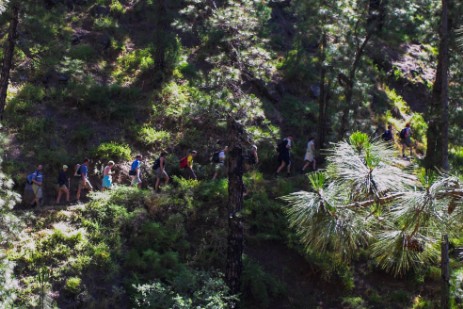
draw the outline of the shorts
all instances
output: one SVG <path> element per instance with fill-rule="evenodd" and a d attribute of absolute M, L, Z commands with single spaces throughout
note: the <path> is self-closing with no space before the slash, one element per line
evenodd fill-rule
<path fill-rule="evenodd" d="M 403 146 L 404 145 L 407 147 L 411 147 L 412 145 L 411 139 L 409 138 L 405 138 L 407 139 L 403 139 L 401 142 Z"/>
<path fill-rule="evenodd" d="M 215 171 L 224 171 L 225 169 L 225 163 L 223 162 L 219 163 L 216 163 L 214 167 L 215 169 Z"/>
<path fill-rule="evenodd" d="M 304 161 L 313 162 L 314 160 L 314 154 L 311 152 L 306 152 L 304 159 Z"/>
<path fill-rule="evenodd" d="M 290 156 L 289 152 L 284 152 L 279 154 L 278 159 L 278 160 L 281 165 L 281 162 L 285 162 L 287 166 L 288 165 L 292 164 L 291 163 Z"/>
<path fill-rule="evenodd" d="M 139 177 L 135 176 L 131 176 L 132 180 L 131 181 L 131 185 L 134 186 L 139 184 L 142 183 L 141 179 Z"/>
<path fill-rule="evenodd" d="M 167 178 L 168 176 L 168 175 L 165 170 L 161 170 L 161 168 L 158 168 L 154 171 L 156 178 Z"/>
<path fill-rule="evenodd" d="M 109 188 L 109 190 L 112 186 L 112 177 L 109 175 L 105 175 L 103 178 L 102 183 L 102 187 L 105 188 Z"/>
<path fill-rule="evenodd" d="M 41 199 L 43 196 L 43 192 L 42 187 L 34 183 L 32 185 L 32 189 L 34 193 L 34 196 L 39 199 Z"/>
<path fill-rule="evenodd" d="M 88 178 L 84 178 L 86 179 L 84 181 L 80 180 L 79 183 L 79 189 L 87 189 L 92 190 L 93 188 Z"/>

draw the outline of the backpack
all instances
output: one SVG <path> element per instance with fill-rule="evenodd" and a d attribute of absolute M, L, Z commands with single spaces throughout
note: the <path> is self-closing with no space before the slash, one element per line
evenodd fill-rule
<path fill-rule="evenodd" d="M 152 167 L 153 170 L 158 170 L 156 169 L 160 168 L 160 158 L 156 159 Z"/>
<path fill-rule="evenodd" d="M 406 137 L 406 133 L 407 129 L 405 128 L 403 128 L 400 132 L 399 136 L 400 136 L 401 139 L 405 139 Z"/>
<path fill-rule="evenodd" d="M 80 164 L 76 164 L 75 167 L 75 169 L 74 176 L 79 177 L 81 177 L 81 166 Z"/>
<path fill-rule="evenodd" d="M 284 151 L 285 150 L 288 143 L 288 140 L 286 139 L 284 139 L 280 141 L 277 145 L 277 151 L 280 152 Z"/>
<path fill-rule="evenodd" d="M 392 139 L 392 132 L 388 130 L 387 130 L 382 134 L 382 138 L 384 141 L 388 141 Z"/>
<path fill-rule="evenodd" d="M 217 152 L 215 152 L 212 156 L 212 160 L 211 158 L 212 163 L 220 163 L 220 151 Z"/>
<path fill-rule="evenodd" d="M 179 166 L 180 168 L 184 168 L 188 167 L 188 156 L 186 156 L 182 158 L 181 159 L 179 162 Z"/>
<path fill-rule="evenodd" d="M 248 164 L 253 165 L 257 163 L 256 160 L 255 156 L 251 154 L 250 154 L 247 156 L 247 160 Z"/>
<path fill-rule="evenodd" d="M 32 173 L 28 174 L 26 178 L 26 183 L 30 185 L 31 185 L 34 183 L 32 182 L 35 177 L 35 172 Z"/>

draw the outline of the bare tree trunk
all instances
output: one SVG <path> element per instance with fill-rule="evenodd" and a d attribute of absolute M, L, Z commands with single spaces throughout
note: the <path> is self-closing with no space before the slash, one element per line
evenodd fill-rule
<path fill-rule="evenodd" d="M 427 148 L 425 162 L 427 168 L 432 169 L 436 167 L 446 170 L 449 170 L 448 155 L 448 82 L 449 60 L 449 39 L 448 12 L 449 0 L 442 0 L 442 7 L 440 31 L 440 39 L 438 65 L 436 73 L 436 78 L 433 86 L 431 103 L 429 111 L 429 115 L 427 137 Z"/>
<path fill-rule="evenodd" d="M 16 42 L 17 32 L 17 28 L 19 21 L 19 5 L 17 2 L 13 2 L 11 10 L 11 19 L 9 27 L 8 34 L 7 42 L 4 48 L 4 56 L 2 68 L 0 78 L 0 120 L 4 119 L 3 118 L 6 102 L 7 93 L 9 82 L 10 70 L 11 70 Z"/>
<path fill-rule="evenodd" d="M 341 123 L 338 135 L 338 139 L 343 139 L 344 135 L 348 130 L 349 124 L 349 116 L 352 106 L 352 101 L 356 76 L 356 73 L 360 64 L 360 61 L 364 53 L 366 47 L 374 32 L 375 31 L 371 30 L 367 34 L 361 45 L 357 47 L 354 59 L 351 66 L 348 77 L 340 73 L 338 76 L 339 81 L 344 88 L 345 100 L 345 106 L 343 110 L 343 114 L 341 119 Z M 357 113 L 358 105 L 354 109 L 354 116 Z"/>
<path fill-rule="evenodd" d="M 326 33 L 323 33 L 322 37 L 322 41 L 320 45 L 320 64 L 321 62 L 320 69 L 320 94 L 318 99 L 319 101 L 318 134 L 318 140 L 317 144 L 319 150 L 324 148 L 326 129 L 326 110 L 327 100 L 325 80 L 326 78 L 326 69 L 324 65 L 325 58 L 325 50 L 327 41 L 326 37 Z"/>
<path fill-rule="evenodd" d="M 441 246 L 441 274 L 442 278 L 441 289 L 441 304 L 440 309 L 446 309 L 450 308 L 450 277 L 449 254 L 449 246 L 448 235 L 443 235 Z"/>
<path fill-rule="evenodd" d="M 241 287 L 241 275 L 243 267 L 242 259 L 244 235 L 242 218 L 240 213 L 243 207 L 243 200 L 244 184 L 242 179 L 243 173 L 243 150 L 240 137 L 242 130 L 237 122 L 230 117 L 228 120 L 228 131 L 230 148 L 228 162 L 228 170 L 229 186 L 228 190 L 229 194 L 228 205 L 228 221 L 229 227 L 228 236 L 227 261 L 226 265 L 225 278 L 232 294 L 236 294 L 240 293 Z"/>

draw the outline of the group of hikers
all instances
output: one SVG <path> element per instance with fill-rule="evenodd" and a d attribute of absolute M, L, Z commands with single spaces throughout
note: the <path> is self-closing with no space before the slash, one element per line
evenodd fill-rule
<path fill-rule="evenodd" d="M 406 148 L 409 148 L 410 156 L 411 158 L 412 156 L 412 151 L 413 145 L 411 139 L 412 134 L 411 125 L 410 123 L 406 123 L 405 127 L 398 133 L 400 139 L 400 143 L 402 146 L 402 156 L 403 158 L 407 158 L 405 154 L 406 150 Z M 387 142 L 391 143 L 394 141 L 394 137 L 392 125 L 389 124 L 386 129 L 382 135 L 382 139 Z"/>
<path fill-rule="evenodd" d="M 34 197 L 30 205 L 32 207 L 42 205 L 44 180 L 43 169 L 43 164 L 38 164 L 35 171 L 26 176 L 26 191 L 29 185 Z M 92 191 L 93 187 L 89 178 L 89 159 L 85 159 L 82 164 L 76 164 L 73 176 L 78 179 L 78 183 L 76 195 L 76 202 L 80 203 L 81 194 L 83 190 Z M 55 203 L 59 205 L 64 194 L 66 203 L 70 203 L 70 187 L 71 178 L 68 172 L 69 168 L 67 165 L 63 165 L 59 173 L 55 186 L 57 193 Z M 153 163 L 152 168 L 155 179 L 154 186 L 154 190 L 158 193 L 162 180 L 166 186 L 169 182 L 170 178 L 166 170 L 167 156 L 167 152 L 161 152 L 160 156 Z M 220 176 L 225 175 L 226 167 L 225 165 L 228 146 L 223 146 L 211 156 L 211 161 L 214 165 L 214 173 L 212 179 L 216 179 Z M 142 155 L 137 155 L 131 164 L 128 173 L 131 180 L 131 185 L 141 188 L 143 183 L 142 176 Z M 197 150 L 190 150 L 186 156 L 180 159 L 179 164 L 179 168 L 184 172 L 184 176 L 188 179 L 198 179 L 193 168 L 193 161 L 197 154 Z M 111 160 L 102 169 L 101 191 L 104 191 L 112 188 L 113 184 L 113 169 L 116 163 Z M 256 145 L 253 145 L 246 156 L 245 167 L 249 169 L 259 162 Z"/>
<path fill-rule="evenodd" d="M 277 145 L 278 159 L 278 166 L 274 175 L 277 177 L 286 169 L 287 176 L 290 176 L 292 164 L 291 151 L 294 141 L 293 136 L 289 135 L 281 140 Z M 43 167 L 40 163 L 34 172 L 27 176 L 27 184 L 31 186 L 34 196 L 31 206 L 40 205 L 43 195 Z M 92 191 L 93 187 L 89 179 L 88 168 L 90 160 L 86 158 L 82 164 L 77 164 L 73 175 L 78 178 L 78 185 L 76 195 L 76 200 L 79 204 L 82 190 Z M 161 152 L 159 157 L 153 162 L 152 169 L 155 177 L 154 190 L 158 193 L 163 179 L 165 185 L 169 183 L 170 178 L 166 170 L 167 158 L 167 152 Z M 60 204 L 63 194 L 68 204 L 70 201 L 70 177 L 68 173 L 68 165 L 63 165 L 58 175 L 56 187 L 57 194 L 56 199 L 56 204 Z M 211 156 L 210 160 L 214 167 L 213 180 L 226 174 L 226 158 L 228 150 L 228 146 L 219 142 L 220 149 Z M 317 168 L 316 156 L 315 137 L 311 136 L 307 142 L 303 165 L 300 171 L 303 173 L 310 167 L 314 172 Z M 184 176 L 188 179 L 198 179 L 193 167 L 194 160 L 197 155 L 197 150 L 190 150 L 186 156 L 180 159 L 179 164 L 179 168 L 184 171 Z M 141 188 L 143 183 L 141 170 L 143 155 L 137 155 L 130 166 L 129 175 L 131 179 L 131 185 Z M 106 164 L 102 170 L 102 176 L 101 191 L 112 189 L 113 183 L 112 175 L 114 174 L 113 169 L 115 162 L 111 160 Z M 410 148 L 410 156 L 412 156 L 412 146 L 411 137 L 412 133 L 410 123 L 407 123 L 404 129 L 400 131 L 399 135 L 402 148 L 402 156 L 406 158 L 405 153 L 406 148 Z M 245 156 L 244 164 L 245 170 L 249 170 L 259 163 L 259 159 L 256 145 L 253 144 Z M 388 125 L 381 137 L 385 142 L 394 142 L 394 137 L 392 126 Z"/>

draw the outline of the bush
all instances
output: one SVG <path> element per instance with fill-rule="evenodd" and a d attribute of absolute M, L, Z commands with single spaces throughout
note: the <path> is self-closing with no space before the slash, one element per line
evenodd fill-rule
<path fill-rule="evenodd" d="M 103 160 L 125 160 L 127 161 L 131 159 L 131 151 L 130 147 L 126 144 L 119 144 L 115 142 L 111 142 L 109 143 L 103 143 L 98 146 L 95 151 L 95 155 L 99 158 Z"/>
<path fill-rule="evenodd" d="M 36 86 L 32 84 L 28 83 L 26 83 L 19 92 L 17 96 L 18 99 L 22 99 L 27 101 L 38 102 L 42 101 L 44 99 L 45 95 L 45 91 L 43 87 Z"/>
<path fill-rule="evenodd" d="M 81 279 L 77 277 L 71 277 L 66 280 L 65 285 L 64 287 L 66 291 L 72 294 L 78 294 L 81 290 Z"/>
<path fill-rule="evenodd" d="M 259 304 L 259 308 L 269 308 L 273 297 L 274 298 L 286 294 L 286 289 L 282 282 L 279 281 L 271 275 L 265 272 L 265 270 L 258 264 L 245 256 L 242 277 L 242 289 L 245 303 L 247 302 Z"/>
<path fill-rule="evenodd" d="M 360 297 L 345 297 L 342 302 L 343 308 L 350 309 L 366 309 L 367 307 L 365 301 Z"/>
<path fill-rule="evenodd" d="M 139 135 L 137 135 L 140 142 L 150 146 L 155 145 L 162 147 L 166 147 L 170 141 L 171 133 L 168 132 L 163 130 L 158 131 L 151 127 L 147 126 L 144 126 L 140 131 Z"/>
<path fill-rule="evenodd" d="M 174 308 L 234 308 L 237 301 L 237 297 L 228 295 L 228 289 L 221 276 L 206 272 L 192 271 L 188 274 L 180 273 L 174 281 L 177 286 L 184 286 L 185 284 L 178 285 L 178 282 L 183 280 L 188 279 L 189 283 L 189 287 L 187 291 L 170 286 L 157 280 L 143 285 L 134 285 L 135 292 L 132 298 L 135 308 L 151 308 L 155 309 Z"/>

